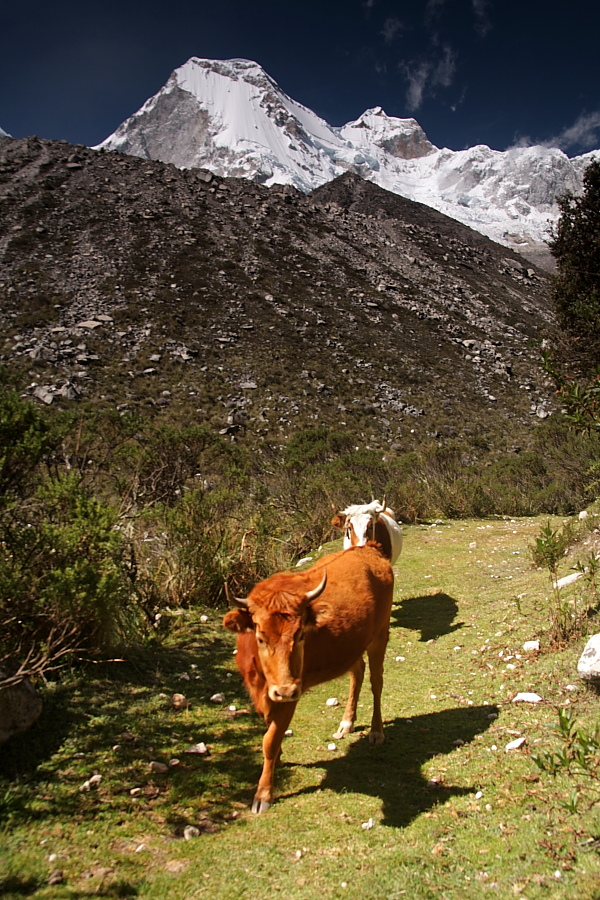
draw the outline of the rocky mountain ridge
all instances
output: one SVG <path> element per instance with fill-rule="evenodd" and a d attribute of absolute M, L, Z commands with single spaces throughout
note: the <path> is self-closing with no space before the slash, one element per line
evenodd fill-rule
<path fill-rule="evenodd" d="M 353 172 L 396 194 L 424 203 L 514 249 L 541 265 L 551 266 L 551 258 L 545 243 L 558 214 L 556 198 L 568 191 L 581 192 L 583 171 L 598 151 L 570 159 L 558 148 L 541 146 L 515 147 L 501 152 L 482 145 L 458 151 L 435 147 L 415 120 L 388 116 L 380 106 L 366 111 L 357 120 L 336 128 L 287 95 L 255 61 L 241 59 L 211 60 L 193 57 L 173 72 L 166 84 L 99 146 L 170 163 L 182 168 L 203 167 L 222 177 L 243 177 L 266 185 L 289 184 L 306 193 L 348 171 Z"/>
<path fill-rule="evenodd" d="M 350 172 L 307 195 L 287 186 L 268 188 L 244 179 L 220 178 L 209 173 L 58 142 L 0 138 L 0 320 L 3 326 L 2 365 L 16 375 L 24 392 L 51 406 L 87 403 L 127 410 L 142 409 L 173 422 L 195 422 L 260 448 L 268 440 L 283 441 L 297 429 L 320 424 L 347 429 L 368 446 L 404 450 L 425 439 L 444 440 L 455 434 L 480 433 L 503 448 L 526 444 L 534 421 L 547 415 L 551 404 L 538 364 L 538 344 L 552 325 L 545 274 L 516 254 L 431 209 L 388 192 Z"/>

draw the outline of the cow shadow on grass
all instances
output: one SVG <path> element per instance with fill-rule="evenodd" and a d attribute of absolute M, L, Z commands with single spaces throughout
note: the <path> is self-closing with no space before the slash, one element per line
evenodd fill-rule
<path fill-rule="evenodd" d="M 421 632 L 420 641 L 425 642 L 456 631 L 462 628 L 465 623 L 459 622 L 454 622 L 458 612 L 458 605 L 455 599 L 442 591 L 432 595 L 407 598 L 392 609 L 391 625 Z"/>
<path fill-rule="evenodd" d="M 387 826 L 403 828 L 420 815 L 454 796 L 469 795 L 478 789 L 480 785 L 447 785 L 441 777 L 439 781 L 433 768 L 426 777 L 422 772 L 422 766 L 436 757 L 461 751 L 455 744 L 460 740 L 466 745 L 487 730 L 496 717 L 498 708 L 491 706 L 453 708 L 409 718 L 399 718 L 385 724 L 385 743 L 375 748 L 369 744 L 366 732 L 363 739 L 355 740 L 349 745 L 344 755 L 315 762 L 308 767 L 325 769 L 325 775 L 319 786 L 301 792 L 308 793 L 326 789 L 341 793 L 351 792 L 365 794 L 380 798 L 382 805 L 382 823 Z"/>

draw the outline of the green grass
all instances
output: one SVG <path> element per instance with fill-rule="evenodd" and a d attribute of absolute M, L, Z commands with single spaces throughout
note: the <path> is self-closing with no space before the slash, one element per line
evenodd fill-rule
<path fill-rule="evenodd" d="M 529 547 L 546 518 L 449 522 L 405 528 L 405 546 L 397 565 L 396 595 L 386 667 L 383 704 L 387 742 L 375 749 L 365 739 L 370 717 L 370 691 L 365 684 L 357 732 L 328 749 L 342 711 L 325 705 L 330 696 L 345 702 L 345 679 L 311 691 L 299 704 L 276 779 L 276 803 L 266 815 L 255 817 L 248 810 L 260 770 L 262 725 L 251 711 L 235 670 L 232 636 L 220 627 L 220 613 L 207 609 L 208 622 L 200 623 L 198 613 L 181 615 L 166 642 L 140 651 L 135 659 L 76 670 L 48 690 L 43 718 L 27 734 L 0 749 L 0 897 L 69 900 L 91 896 L 161 898 L 261 898 L 272 893 L 291 898 L 481 898 L 600 898 L 599 815 L 583 801 L 575 814 L 562 807 L 573 787 L 564 775 L 554 780 L 537 769 L 529 754 L 555 746 L 556 709 L 569 704 L 586 727 L 598 719 L 598 697 L 580 685 L 575 670 L 582 642 L 558 653 L 546 649 L 548 575 L 532 566 Z M 545 699 L 535 706 L 510 702 L 519 691 L 535 691 Z M 149 762 L 180 759 L 165 776 L 149 772 Z M 176 713 L 170 701 L 174 691 L 186 694 L 191 708 Z M 523 641 L 537 637 L 542 643 L 541 655 L 523 653 Z M 209 746 L 208 757 L 184 754 L 185 749 L 202 740 Z M 506 753 L 505 745 L 519 735 L 527 739 L 522 749 Z M 103 776 L 98 788 L 79 790 L 95 772 Z M 182 837 L 186 825 L 196 826 L 201 835 L 189 841 Z M 49 874 L 60 868 L 61 883 L 48 885 Z M 225 704 L 209 702 L 216 691 L 225 693 Z"/>

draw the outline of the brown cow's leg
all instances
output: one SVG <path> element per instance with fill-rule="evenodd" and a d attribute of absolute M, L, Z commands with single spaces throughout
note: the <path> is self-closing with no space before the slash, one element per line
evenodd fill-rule
<path fill-rule="evenodd" d="M 369 743 L 377 745 L 383 743 L 384 739 L 382 715 L 381 710 L 381 697 L 383 685 L 383 667 L 385 652 L 388 640 L 389 630 L 387 629 L 376 637 L 367 650 L 369 660 L 370 678 L 373 697 L 373 712 L 369 737 Z"/>
<path fill-rule="evenodd" d="M 364 677 L 365 667 L 365 662 L 362 655 L 350 670 L 350 683 L 348 700 L 344 714 L 337 731 L 332 736 L 337 739 L 341 738 L 345 735 L 351 733 L 354 729 L 358 701 Z"/>
<path fill-rule="evenodd" d="M 268 727 L 263 740 L 263 767 L 254 798 L 252 808 L 253 813 L 261 813 L 267 811 L 273 802 L 274 771 L 281 754 L 281 746 L 284 735 L 292 719 L 297 703 L 293 702 L 284 702 L 275 704 L 271 704 Z"/>

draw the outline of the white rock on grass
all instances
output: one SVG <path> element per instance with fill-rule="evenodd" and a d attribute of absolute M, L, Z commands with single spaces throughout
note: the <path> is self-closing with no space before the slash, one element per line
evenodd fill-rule
<path fill-rule="evenodd" d="M 210 697 L 210 701 L 214 703 L 223 703 L 225 702 L 225 698 L 224 694 L 220 693 L 216 693 Z"/>
<path fill-rule="evenodd" d="M 339 702 L 337 698 L 328 698 L 326 702 L 326 706 L 331 707 L 335 707 L 339 705 Z"/>
<path fill-rule="evenodd" d="M 203 741 L 190 746 L 187 750 L 183 751 L 187 754 L 205 755 L 208 753 L 208 749 Z"/>
<path fill-rule="evenodd" d="M 79 789 L 80 792 L 89 791 L 93 788 L 97 788 L 102 780 L 102 775 L 96 774 L 92 776 L 81 785 Z"/>
<path fill-rule="evenodd" d="M 600 634 L 596 634 L 589 639 L 578 662 L 577 671 L 580 677 L 585 681 L 591 683 L 596 683 L 600 682 Z"/>
<path fill-rule="evenodd" d="M 299 567 L 307 563 L 312 561 L 313 557 L 309 556 L 307 557 L 302 558 L 296 563 L 296 567 Z"/>
<path fill-rule="evenodd" d="M 567 586 L 575 582 L 582 577 L 584 573 L 580 572 L 575 572 L 562 578 L 557 580 L 554 584 L 555 588 L 559 589 Z"/>
<path fill-rule="evenodd" d="M 532 692 L 520 692 L 513 697 L 512 702 L 516 702 L 539 703 L 544 699 L 539 695 Z"/>
<path fill-rule="evenodd" d="M 526 641 L 523 645 L 523 650 L 526 652 L 532 652 L 539 651 L 540 647 L 540 643 L 539 640 L 532 640 Z"/>
<path fill-rule="evenodd" d="M 151 772 L 158 774 L 166 774 L 168 771 L 168 765 L 164 763 L 156 761 L 151 761 L 149 764 L 149 768 Z"/>
<path fill-rule="evenodd" d="M 510 741 L 505 747 L 505 751 L 508 752 L 521 748 L 526 741 L 526 737 L 519 737 L 514 740 Z"/>

